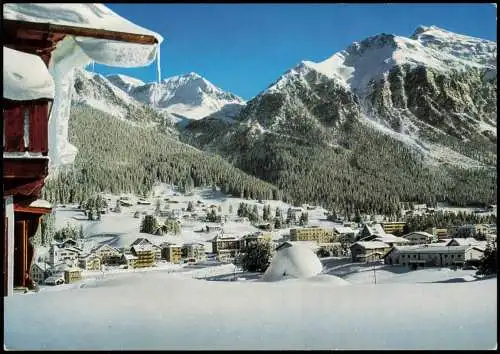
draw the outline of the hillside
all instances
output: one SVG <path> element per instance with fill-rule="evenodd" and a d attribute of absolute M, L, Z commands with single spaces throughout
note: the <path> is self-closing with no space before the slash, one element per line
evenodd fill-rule
<path fill-rule="evenodd" d="M 83 196 L 98 192 L 134 192 L 141 195 L 147 194 L 156 181 L 179 185 L 186 189 L 196 186 L 217 185 L 225 192 L 244 197 L 251 197 L 257 199 L 279 199 L 280 194 L 276 187 L 244 173 L 217 156 L 210 155 L 180 142 L 173 136 L 154 127 L 142 126 L 118 119 L 88 106 L 82 105 L 72 108 L 69 133 L 69 141 L 79 149 L 74 165 L 70 168 L 60 171 L 55 178 L 48 180 L 44 189 L 44 197 L 51 201 L 68 202 L 76 202 Z"/>
<path fill-rule="evenodd" d="M 392 211 L 391 205 L 398 201 L 433 202 L 443 200 L 459 204 L 487 203 L 496 201 L 496 43 L 453 33 L 436 27 L 419 27 L 411 38 L 382 34 L 357 42 L 322 62 L 303 61 L 280 77 L 276 82 L 249 102 L 236 119 L 237 124 L 224 124 L 209 118 L 187 125 L 185 141 L 205 150 L 219 152 L 240 168 L 274 184 L 290 194 L 295 202 L 312 201 L 352 213 L 356 211 Z"/>

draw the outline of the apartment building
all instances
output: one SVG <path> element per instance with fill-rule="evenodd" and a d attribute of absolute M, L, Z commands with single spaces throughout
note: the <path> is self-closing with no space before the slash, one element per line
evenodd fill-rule
<path fill-rule="evenodd" d="M 309 227 L 305 228 L 298 228 L 290 230 L 290 241 L 315 241 L 322 244 L 329 243 L 333 243 L 335 240 L 334 232 L 333 229 L 329 229 L 318 227 Z"/>

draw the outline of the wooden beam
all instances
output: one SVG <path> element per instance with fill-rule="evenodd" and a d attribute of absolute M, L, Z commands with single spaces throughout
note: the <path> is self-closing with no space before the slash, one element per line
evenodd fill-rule
<path fill-rule="evenodd" d="M 119 41 L 140 44 L 157 44 L 158 42 L 155 36 L 113 31 L 102 29 L 70 26 L 47 23 L 39 23 L 16 20 L 3 19 L 3 27 L 10 29 L 14 28 L 19 29 L 24 29 L 44 32 L 86 37 Z"/>
<path fill-rule="evenodd" d="M 41 215 L 51 213 L 52 209 L 50 208 L 32 207 L 14 204 L 14 211 L 20 213 L 28 213 L 32 214 Z"/>

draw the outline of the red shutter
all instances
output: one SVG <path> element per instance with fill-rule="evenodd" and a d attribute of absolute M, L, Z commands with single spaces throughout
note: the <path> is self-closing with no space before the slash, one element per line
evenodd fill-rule
<path fill-rule="evenodd" d="M 16 106 L 18 107 L 13 107 L 6 110 L 4 121 L 5 126 L 4 127 L 6 135 L 6 152 L 20 152 L 24 151 L 23 131 L 24 127 L 23 116 L 23 112 L 24 110 L 22 106 Z"/>
<path fill-rule="evenodd" d="M 42 103 L 38 103 L 31 106 L 30 115 L 30 152 L 39 152 L 46 153 L 48 150 L 48 141 L 47 137 L 48 133 L 48 128 L 47 124 L 48 116 L 48 107 L 46 102 Z"/>

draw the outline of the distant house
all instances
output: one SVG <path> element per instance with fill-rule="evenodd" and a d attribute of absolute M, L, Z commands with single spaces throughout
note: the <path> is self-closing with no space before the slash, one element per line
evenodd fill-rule
<path fill-rule="evenodd" d="M 462 265 L 468 262 L 480 259 L 483 253 L 481 250 L 468 246 L 443 246 L 415 245 L 417 246 L 394 247 L 385 255 L 384 260 L 386 264 L 407 266 L 418 267 L 422 267 Z"/>
<path fill-rule="evenodd" d="M 87 255 L 82 255 L 79 257 L 79 261 L 78 266 L 83 269 L 86 270 L 90 270 L 94 271 L 101 270 L 101 261 L 100 257 L 95 254 L 85 254 Z"/>
<path fill-rule="evenodd" d="M 415 231 L 417 232 L 412 232 L 402 236 L 404 238 L 408 240 L 410 245 L 426 244 L 431 243 L 434 239 L 435 241 L 435 236 L 429 233 L 421 231 Z"/>
<path fill-rule="evenodd" d="M 403 232 L 404 227 L 406 224 L 406 222 L 402 222 L 398 221 L 399 222 L 382 222 L 381 225 L 385 233 L 396 234 L 402 234 Z"/>
<path fill-rule="evenodd" d="M 388 244 L 378 241 L 358 241 L 350 246 L 351 254 L 353 262 L 368 262 L 382 259 L 383 257 L 391 248 Z"/>
<path fill-rule="evenodd" d="M 155 255 L 155 260 L 160 260 L 162 257 L 162 247 L 159 246 L 152 243 L 149 239 L 145 238 L 137 238 L 130 246 L 129 251 L 133 246 L 138 245 L 150 245 Z"/>
<path fill-rule="evenodd" d="M 143 199 L 141 199 L 137 201 L 137 204 L 140 205 L 151 205 L 151 202 Z"/>
<path fill-rule="evenodd" d="M 194 259 L 198 261 L 206 258 L 205 250 L 205 246 L 203 244 L 199 243 L 187 243 L 182 246 L 182 258 L 189 259 Z"/>
<path fill-rule="evenodd" d="M 166 259 L 169 262 L 176 264 L 180 263 L 182 258 L 182 246 L 180 245 L 167 243 L 163 245 L 162 250 L 162 258 Z"/>
<path fill-rule="evenodd" d="M 323 228 L 319 227 L 309 227 L 305 228 L 298 228 L 290 230 L 290 241 L 315 241 L 318 243 L 330 243 L 334 242 L 334 233 L 332 229 Z"/>
<path fill-rule="evenodd" d="M 207 232 L 211 232 L 222 231 L 222 226 L 220 225 L 207 225 L 206 224 L 205 229 Z"/>
<path fill-rule="evenodd" d="M 334 226 L 333 231 L 334 235 L 337 240 L 343 242 L 348 242 L 350 243 L 355 241 L 356 230 L 350 227 L 340 226 Z"/>
<path fill-rule="evenodd" d="M 138 257 L 132 254 L 123 254 L 121 258 L 123 263 L 125 263 L 126 264 L 128 268 L 135 268 L 135 262 L 137 261 Z"/>
<path fill-rule="evenodd" d="M 128 207 L 132 207 L 134 204 L 131 202 L 127 200 L 120 200 L 119 202 L 121 206 Z"/>
<path fill-rule="evenodd" d="M 221 261 L 228 261 L 240 254 L 241 250 L 245 245 L 245 241 L 239 237 L 232 235 L 226 235 L 222 234 L 216 236 L 212 241 L 212 247 L 213 253 L 217 253 L 217 259 Z"/>
<path fill-rule="evenodd" d="M 287 248 L 298 245 L 300 247 L 306 247 L 308 248 L 315 253 L 318 251 L 319 247 L 318 243 L 314 241 L 285 241 L 276 246 L 275 251 L 277 252 L 282 249 Z"/>
<path fill-rule="evenodd" d="M 121 256 L 121 252 L 117 249 L 107 244 L 102 244 L 93 249 L 91 253 L 92 253 L 96 255 L 101 259 L 101 263 L 104 264 L 113 263 L 115 259 L 120 258 Z"/>
<path fill-rule="evenodd" d="M 66 248 L 61 244 L 53 243 L 49 250 L 49 261 L 51 265 L 59 264 L 64 262 L 66 264 L 70 266 L 75 266 L 77 265 L 79 254 L 83 251 L 76 247 L 70 247 Z"/>
<path fill-rule="evenodd" d="M 64 279 L 66 284 L 68 284 L 76 282 L 82 280 L 81 269 L 74 267 L 70 267 L 72 268 L 67 268 L 64 272 Z"/>
<path fill-rule="evenodd" d="M 433 227 L 428 229 L 425 231 L 435 236 L 439 239 L 444 239 L 448 237 L 449 235 L 449 230 L 446 228 L 441 228 Z"/>
<path fill-rule="evenodd" d="M 370 237 L 371 236 L 381 236 L 385 235 L 385 231 L 384 230 L 380 224 L 372 224 L 372 225 L 365 223 L 362 228 L 361 232 L 359 233 L 358 240 L 362 241 Z"/>
<path fill-rule="evenodd" d="M 479 241 L 474 238 L 453 238 L 447 242 L 445 246 L 474 246 L 481 249 L 485 249 L 486 247 L 487 241 Z"/>
<path fill-rule="evenodd" d="M 38 284 L 43 284 L 45 280 L 49 275 L 50 271 L 50 265 L 49 265 L 45 263 L 33 263 L 30 270 L 32 280 Z"/>
<path fill-rule="evenodd" d="M 139 245 L 135 245 L 131 247 L 131 253 L 138 258 L 135 261 L 135 268 L 152 267 L 155 263 L 155 251 L 151 245 L 147 244 L 143 244 Z"/>

